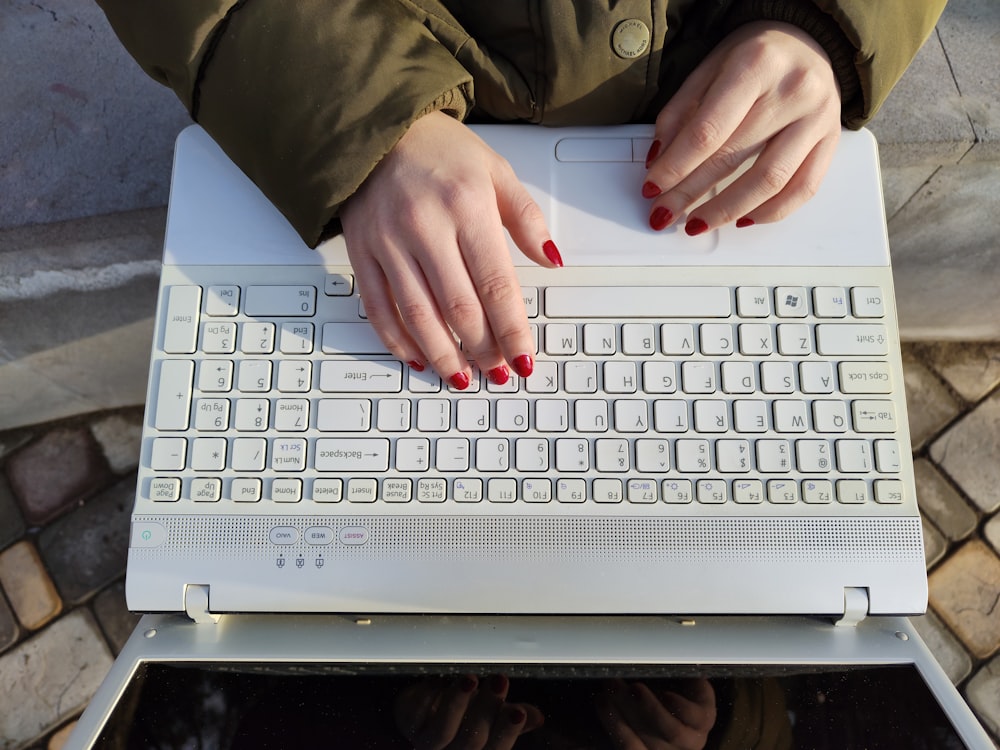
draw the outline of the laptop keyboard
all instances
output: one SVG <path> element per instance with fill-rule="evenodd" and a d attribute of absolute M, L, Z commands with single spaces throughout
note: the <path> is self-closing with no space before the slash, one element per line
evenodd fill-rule
<path fill-rule="evenodd" d="M 814 283 L 673 286 L 668 283 L 599 286 L 600 275 L 569 277 L 582 283 L 525 285 L 522 290 L 536 344 L 535 374 L 496 386 L 476 371 L 470 388 L 457 392 L 431 372 L 418 372 L 391 357 L 368 324 L 351 275 L 301 267 L 240 284 L 217 280 L 207 268 L 202 283 L 164 278 L 140 474 L 140 502 L 159 512 L 195 512 L 225 506 L 229 512 L 284 512 L 325 514 L 436 505 L 458 509 L 532 506 L 530 511 L 560 513 L 572 508 L 670 513 L 711 507 L 742 511 L 793 506 L 819 514 L 913 502 L 903 476 L 909 468 L 893 312 L 881 285 L 855 286 L 821 277 Z"/>

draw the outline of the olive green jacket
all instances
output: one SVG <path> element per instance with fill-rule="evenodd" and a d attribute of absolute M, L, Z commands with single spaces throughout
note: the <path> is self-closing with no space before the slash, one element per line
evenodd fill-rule
<path fill-rule="evenodd" d="M 123 44 L 152 77 L 173 89 L 192 115 L 277 206 L 311 247 L 337 227 L 337 209 L 357 188 L 418 116 L 439 109 L 465 120 L 524 121 L 556 126 L 650 121 L 691 70 L 728 31 L 742 23 L 762 19 L 786 21 L 806 29 L 829 53 L 842 89 L 844 125 L 857 128 L 873 116 L 935 24 L 946 0 L 521 0 L 149 0 L 98 0 Z M 614 33 L 622 21 L 638 21 L 631 36 Z"/>

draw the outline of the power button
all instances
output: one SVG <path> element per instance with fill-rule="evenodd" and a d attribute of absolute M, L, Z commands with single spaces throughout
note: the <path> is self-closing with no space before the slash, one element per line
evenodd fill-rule
<path fill-rule="evenodd" d="M 153 522 L 134 522 L 132 525 L 130 547 L 137 548 L 148 548 L 160 546 L 166 540 L 166 530 L 161 524 Z"/>

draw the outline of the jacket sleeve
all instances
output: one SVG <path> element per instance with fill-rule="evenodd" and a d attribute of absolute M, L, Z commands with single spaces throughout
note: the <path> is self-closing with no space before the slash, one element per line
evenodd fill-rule
<path fill-rule="evenodd" d="M 828 53 L 841 86 L 843 124 L 850 128 L 860 128 L 874 116 L 933 29 L 947 0 L 737 0 L 727 21 L 733 26 L 754 20 L 774 20 L 794 24 L 809 33 Z"/>
<path fill-rule="evenodd" d="M 405 0 L 181 0 L 138 3 L 133 0 L 99 0 L 119 38 L 148 74 L 172 88 L 194 117 L 283 213 L 309 246 L 314 246 L 337 225 L 337 210 L 419 116 L 434 109 L 462 118 L 472 106 L 472 77 L 428 29 L 419 12 Z"/>

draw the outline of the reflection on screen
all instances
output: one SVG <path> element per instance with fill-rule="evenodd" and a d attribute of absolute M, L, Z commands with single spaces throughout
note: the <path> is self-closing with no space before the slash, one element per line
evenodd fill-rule
<path fill-rule="evenodd" d="M 914 667 L 908 665 L 846 668 L 770 667 L 599 667 L 544 665 L 507 665 L 503 667 L 392 665 L 153 665 L 141 666 L 100 737 L 99 748 L 255 749 L 260 748 L 394 748 L 462 746 L 571 749 L 633 747 L 729 750 L 810 748 L 816 750 L 960 749 L 965 748 Z"/>

